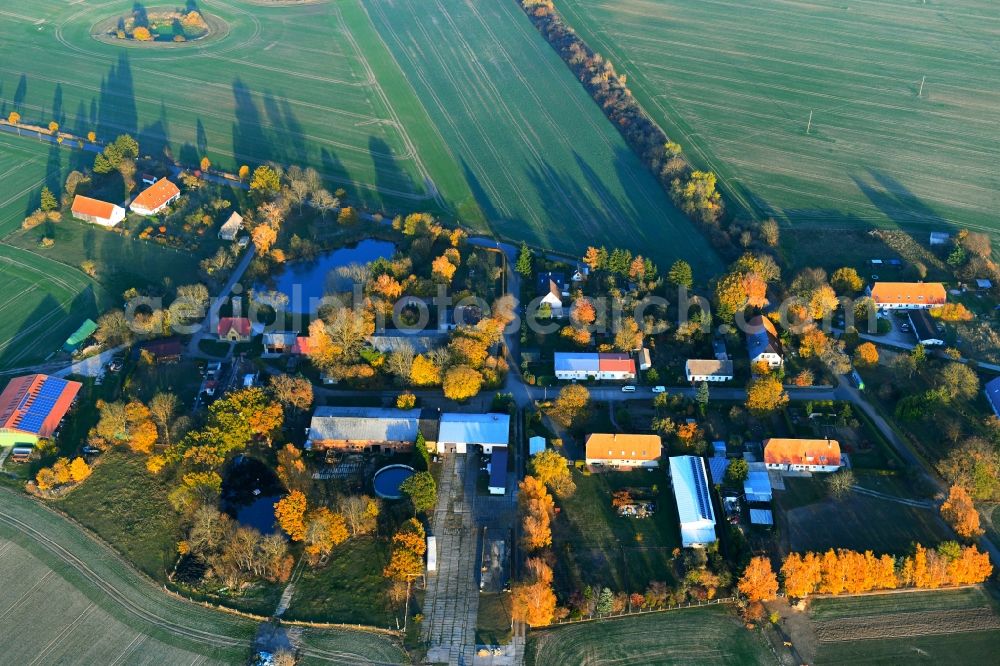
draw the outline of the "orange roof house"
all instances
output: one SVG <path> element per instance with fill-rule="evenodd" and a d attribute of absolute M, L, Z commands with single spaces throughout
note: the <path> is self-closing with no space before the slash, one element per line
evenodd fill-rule
<path fill-rule="evenodd" d="M 108 227 L 114 227 L 125 218 L 125 209 L 114 204 L 76 194 L 71 209 L 74 218 Z"/>
<path fill-rule="evenodd" d="M 155 215 L 180 196 L 180 192 L 176 185 L 164 178 L 159 180 L 135 197 L 130 206 L 132 211 L 142 215 Z"/>
<path fill-rule="evenodd" d="M 614 434 L 596 433 L 588 436 L 586 440 L 586 461 L 588 465 L 605 465 L 615 467 L 654 467 L 658 466 L 662 450 L 662 444 L 659 436 L 655 435 L 623 434 Z"/>
<path fill-rule="evenodd" d="M 38 439 L 52 437 L 82 387 L 80 383 L 40 374 L 13 378 L 0 395 L 0 445 L 14 445 L 19 444 L 34 445 Z"/>
<path fill-rule="evenodd" d="M 770 469 L 805 471 L 819 471 L 823 472 L 834 471 L 841 466 L 841 452 L 839 443 L 835 440 L 823 439 L 772 438 L 764 441 L 764 463 Z"/>
<path fill-rule="evenodd" d="M 218 338 L 238 342 L 249 341 L 251 334 L 251 323 L 249 319 L 244 317 L 225 317 L 220 319 L 217 329 Z"/>
<path fill-rule="evenodd" d="M 893 309 L 917 309 L 928 308 L 945 304 L 947 298 L 944 285 L 940 283 L 930 283 L 916 282 L 912 283 L 892 282 L 877 282 L 871 289 L 871 296 L 877 307 Z"/>

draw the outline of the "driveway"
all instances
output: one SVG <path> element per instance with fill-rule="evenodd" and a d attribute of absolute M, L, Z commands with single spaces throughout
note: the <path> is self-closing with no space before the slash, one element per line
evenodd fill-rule
<path fill-rule="evenodd" d="M 428 643 L 427 661 L 431 663 L 445 663 L 465 666 L 473 663 L 475 630 L 479 603 L 479 593 L 476 579 L 477 557 L 477 531 L 474 519 L 476 492 L 476 455 L 451 454 L 444 457 L 438 488 L 438 503 L 432 520 L 432 531 L 437 543 L 437 571 L 429 573 L 423 611 L 424 616 L 423 627 L 424 640 Z"/>

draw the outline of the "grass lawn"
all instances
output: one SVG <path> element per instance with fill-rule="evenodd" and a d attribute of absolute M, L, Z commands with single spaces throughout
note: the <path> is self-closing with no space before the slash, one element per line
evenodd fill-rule
<path fill-rule="evenodd" d="M 991 44 L 995 6 L 988 0 L 956 0 L 945 4 L 892 0 L 847 4 L 834 0 L 789 3 L 778 0 L 738 3 L 721 0 L 620 0 L 565 0 L 556 6 L 590 46 L 613 62 L 641 103 L 698 166 L 718 172 L 721 187 L 744 208 L 775 216 L 791 227 L 846 228 L 900 226 L 924 231 L 954 225 L 995 231 L 997 197 L 990 165 L 1000 160 L 1000 135 L 989 129 L 1000 123 L 1000 71 Z M 850 244 L 815 245 L 826 250 L 851 252 Z"/>
<path fill-rule="evenodd" d="M 524 662 L 529 666 L 542 666 L 568 664 L 607 664 L 645 666 L 673 664 L 724 664 L 741 665 L 774 663 L 774 658 L 759 635 L 746 631 L 732 610 L 727 605 L 657 613 L 596 622 L 588 622 L 528 632 Z"/>
<path fill-rule="evenodd" d="M 852 493 L 839 500 L 828 497 L 823 478 L 814 476 L 813 478 L 785 478 L 786 491 L 775 490 L 774 495 L 776 502 L 787 517 L 789 548 L 794 551 L 824 551 L 830 548 L 870 549 L 878 553 L 902 554 L 909 551 L 914 541 L 930 547 L 950 538 L 949 533 L 934 508 L 918 508 L 879 498 Z M 900 482 L 881 477 L 858 476 L 860 485 L 891 495 L 914 499 Z"/>
<path fill-rule="evenodd" d="M 515 2 L 464 2 L 460 0 L 362 0 L 365 7 L 417 93 L 459 165 L 489 223 L 497 233 L 544 247 L 575 253 L 583 252 L 588 244 L 625 247 L 653 258 L 662 268 L 681 256 L 693 264 L 699 282 L 721 265 L 700 231 L 673 207 L 666 195 L 551 47 L 540 36 Z"/>
<path fill-rule="evenodd" d="M 557 584 L 565 594 L 588 584 L 608 586 L 617 591 L 643 591 L 652 580 L 672 582 L 672 550 L 680 546 L 678 519 L 672 493 L 662 470 L 653 471 L 611 472 L 586 476 L 574 469 L 573 478 L 577 485 L 577 492 L 570 498 L 556 500 L 560 511 L 555 524 L 553 549 L 558 555 L 556 568 Z M 656 504 L 658 509 L 652 519 L 619 518 L 611 505 L 611 495 L 615 490 L 627 487 L 648 488 L 657 485 Z"/>
<path fill-rule="evenodd" d="M 824 598 L 811 601 L 808 613 L 819 638 L 815 663 L 853 663 L 876 664 L 920 663 L 979 663 L 984 655 L 995 653 L 1000 646 L 1000 622 L 993 604 L 983 590 L 975 588 L 843 598 Z M 872 633 L 859 627 L 876 627 L 877 638 L 865 638 Z"/>
<path fill-rule="evenodd" d="M 317 569 L 306 569 L 296 584 L 291 604 L 284 617 L 290 619 L 365 624 L 386 628 L 395 625 L 394 618 L 403 612 L 393 613 L 387 606 L 386 593 L 389 586 L 381 573 L 389 558 L 389 546 L 382 541 L 368 537 L 351 538 L 336 548 L 325 566 Z"/>
<path fill-rule="evenodd" d="M 123 452 L 112 451 L 103 455 L 103 459 L 91 476 L 56 505 L 114 546 L 139 568 L 155 579 L 163 580 L 175 559 L 177 542 L 181 536 L 176 516 L 167 499 L 171 486 L 163 477 L 154 477 L 147 472 L 142 458 Z"/>
<path fill-rule="evenodd" d="M 507 593 L 480 593 L 479 598 L 476 632 L 476 645 L 498 645 L 507 643 L 512 636 L 511 623 L 511 595 Z"/>

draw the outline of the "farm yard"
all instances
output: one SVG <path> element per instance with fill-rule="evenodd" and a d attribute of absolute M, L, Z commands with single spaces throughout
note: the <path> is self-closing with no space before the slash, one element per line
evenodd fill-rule
<path fill-rule="evenodd" d="M 844 598 L 821 598 L 810 601 L 808 615 L 815 637 L 816 653 L 814 663 L 940 663 L 970 663 L 980 660 L 984 654 L 994 653 L 1000 645 L 1000 619 L 992 602 L 981 588 L 892 594 Z"/>
<path fill-rule="evenodd" d="M 720 0 L 556 0 L 556 7 L 590 46 L 613 62 L 639 100 L 698 167 L 713 169 L 731 200 L 798 230 L 883 226 L 921 229 L 957 226 L 997 232 L 994 210 L 1000 202 L 995 165 L 1000 159 L 1000 67 L 994 44 L 999 18 L 990 0 L 850 2 L 760 0 L 749 4 Z"/>
<path fill-rule="evenodd" d="M 758 635 L 744 630 L 735 613 L 727 606 L 706 607 L 654 613 L 597 622 L 588 622 L 528 632 L 524 663 L 528 666 L 544 666 L 559 664 L 589 664 L 614 663 L 623 666 L 687 663 L 710 664 L 774 664 L 773 656 Z"/>
<path fill-rule="evenodd" d="M 3 506 L 0 510 L 0 581 L 13 605 L 5 611 L 4 655 L 14 663 L 30 663 L 32 659 L 56 664 L 68 659 L 90 663 L 159 663 L 202 662 L 233 663 L 246 661 L 258 623 L 235 615 L 219 612 L 169 596 L 110 550 L 55 513 L 19 494 L 3 491 Z M 402 663 L 406 656 L 392 639 L 364 632 L 308 628 L 302 632 L 303 656 L 308 663 Z"/>
<path fill-rule="evenodd" d="M 364 0 L 364 5 L 426 107 L 431 118 L 453 152 L 494 232 L 549 248 L 578 253 L 591 244 L 625 247 L 649 255 L 663 267 L 681 256 L 691 262 L 699 279 L 720 265 L 701 233 L 671 204 L 665 194 L 561 61 L 514 2 L 462 2 L 458 0 Z"/>

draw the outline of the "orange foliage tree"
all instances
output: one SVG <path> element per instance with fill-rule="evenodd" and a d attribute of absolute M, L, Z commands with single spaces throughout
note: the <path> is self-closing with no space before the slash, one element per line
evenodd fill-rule
<path fill-rule="evenodd" d="M 304 518 L 307 507 L 306 496 L 300 490 L 292 490 L 287 496 L 275 503 L 275 518 L 279 525 L 292 541 L 303 541 L 306 536 L 306 527 Z"/>
<path fill-rule="evenodd" d="M 766 414 L 781 408 L 788 403 L 789 398 L 783 387 L 781 380 L 773 375 L 767 375 L 754 379 L 749 385 L 747 391 L 746 407 L 755 414 Z"/>
<path fill-rule="evenodd" d="M 879 360 L 879 354 L 876 346 L 870 342 L 865 342 L 857 347 L 854 354 L 854 361 L 855 365 L 863 367 L 870 367 L 876 365 Z"/>
<path fill-rule="evenodd" d="M 778 581 L 768 557 L 754 557 L 750 561 L 738 583 L 738 590 L 747 597 L 750 602 L 771 600 L 776 597 L 778 589 Z"/>
<path fill-rule="evenodd" d="M 519 507 L 522 518 L 522 538 L 525 549 L 529 551 L 536 551 L 550 546 L 552 542 L 551 527 L 551 521 L 554 514 L 554 501 L 543 482 L 535 477 L 528 475 L 520 484 Z"/>
<path fill-rule="evenodd" d="M 512 591 L 512 619 L 535 627 L 549 625 L 555 616 L 556 604 L 556 597 L 551 585 L 553 576 L 551 569 L 541 558 L 529 558 L 525 564 L 526 572 L 525 580 L 514 585 Z"/>
<path fill-rule="evenodd" d="M 975 538 L 983 534 L 980 524 L 979 515 L 968 492 L 963 486 L 955 484 L 951 486 L 946 501 L 942 504 L 940 509 L 942 517 L 950 524 L 959 536 L 968 539 Z"/>

